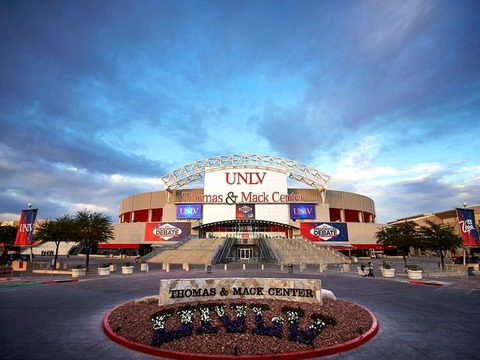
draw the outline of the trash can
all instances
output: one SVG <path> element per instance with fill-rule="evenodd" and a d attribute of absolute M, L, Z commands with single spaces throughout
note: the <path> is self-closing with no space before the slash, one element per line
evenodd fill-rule
<path fill-rule="evenodd" d="M 293 273 L 293 266 L 294 265 L 290 264 L 288 266 L 288 271 L 289 273 Z"/>
<path fill-rule="evenodd" d="M 468 275 L 469 276 L 473 276 L 475 275 L 474 270 L 474 268 L 472 267 L 468 267 L 467 271 Z"/>

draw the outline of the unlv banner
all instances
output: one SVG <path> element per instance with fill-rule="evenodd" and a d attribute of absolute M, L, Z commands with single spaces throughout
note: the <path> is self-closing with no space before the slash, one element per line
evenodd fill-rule
<path fill-rule="evenodd" d="M 307 239 L 314 241 L 326 241 L 333 242 L 344 241 L 348 241 L 348 236 L 347 227 L 346 223 L 330 222 L 318 223 L 320 222 L 301 222 L 300 227 L 301 235 Z"/>
<path fill-rule="evenodd" d="M 291 204 L 290 207 L 290 218 L 293 219 L 315 219 L 316 215 L 315 214 L 315 205 L 313 204 Z"/>
<path fill-rule="evenodd" d="M 38 209 L 31 209 L 27 210 L 22 210 L 21 217 L 19 225 L 16 236 L 15 245 L 22 246 L 31 245 L 33 237 L 34 224 L 36 219 Z"/>
<path fill-rule="evenodd" d="M 177 219 L 201 219 L 202 217 L 202 205 L 200 204 L 180 204 L 178 205 L 177 206 Z"/>
<path fill-rule="evenodd" d="M 470 209 L 460 208 L 456 208 L 457 216 L 459 223 L 459 230 L 462 237 L 464 246 L 480 246 L 480 242 L 478 232 L 476 226 L 474 210 Z"/>

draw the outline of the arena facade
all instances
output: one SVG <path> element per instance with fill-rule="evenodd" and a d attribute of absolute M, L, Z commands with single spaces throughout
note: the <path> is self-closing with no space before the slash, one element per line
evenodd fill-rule
<path fill-rule="evenodd" d="M 99 245 L 99 252 L 118 251 L 143 255 L 158 247 L 180 242 L 189 238 L 213 239 L 236 238 L 238 258 L 247 258 L 255 253 L 255 238 L 269 238 L 304 239 L 342 251 L 347 255 L 384 250 L 375 241 L 374 234 L 383 225 L 375 224 L 375 205 L 373 200 L 364 195 L 327 189 L 330 177 L 320 171 L 295 161 L 273 156 L 249 154 L 234 154 L 208 158 L 185 165 L 163 176 L 165 190 L 148 192 L 129 196 L 121 200 L 118 222 L 115 226 L 116 240 Z"/>

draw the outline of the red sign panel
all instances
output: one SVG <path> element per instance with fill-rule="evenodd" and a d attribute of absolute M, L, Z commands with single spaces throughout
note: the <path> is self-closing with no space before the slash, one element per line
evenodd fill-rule
<path fill-rule="evenodd" d="M 255 205 L 251 204 L 237 204 L 236 207 L 236 219 L 239 220 L 251 220 L 255 219 Z"/>
<path fill-rule="evenodd" d="M 191 235 L 191 227 L 189 222 L 156 222 L 154 223 L 146 223 L 144 241 L 152 242 L 167 241 L 179 241 L 184 239 Z"/>

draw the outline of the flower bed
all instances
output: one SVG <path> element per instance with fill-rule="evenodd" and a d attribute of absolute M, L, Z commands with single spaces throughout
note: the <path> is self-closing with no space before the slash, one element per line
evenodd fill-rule
<path fill-rule="evenodd" d="M 227 300 L 220 302 L 206 302 L 177 305 L 159 306 L 157 301 L 130 302 L 114 309 L 104 318 L 104 326 L 127 343 L 140 344 L 137 350 L 154 353 L 151 349 L 157 349 L 168 352 L 221 356 L 249 356 L 273 354 L 284 354 L 339 347 L 336 351 L 326 352 L 330 354 L 347 350 L 359 345 L 373 336 L 377 329 L 375 317 L 368 310 L 356 304 L 339 299 L 335 300 L 325 299 L 323 305 L 266 300 Z M 360 338 L 364 340 L 352 346 L 354 340 Z M 349 343 L 349 347 L 341 348 L 344 343 Z"/>

